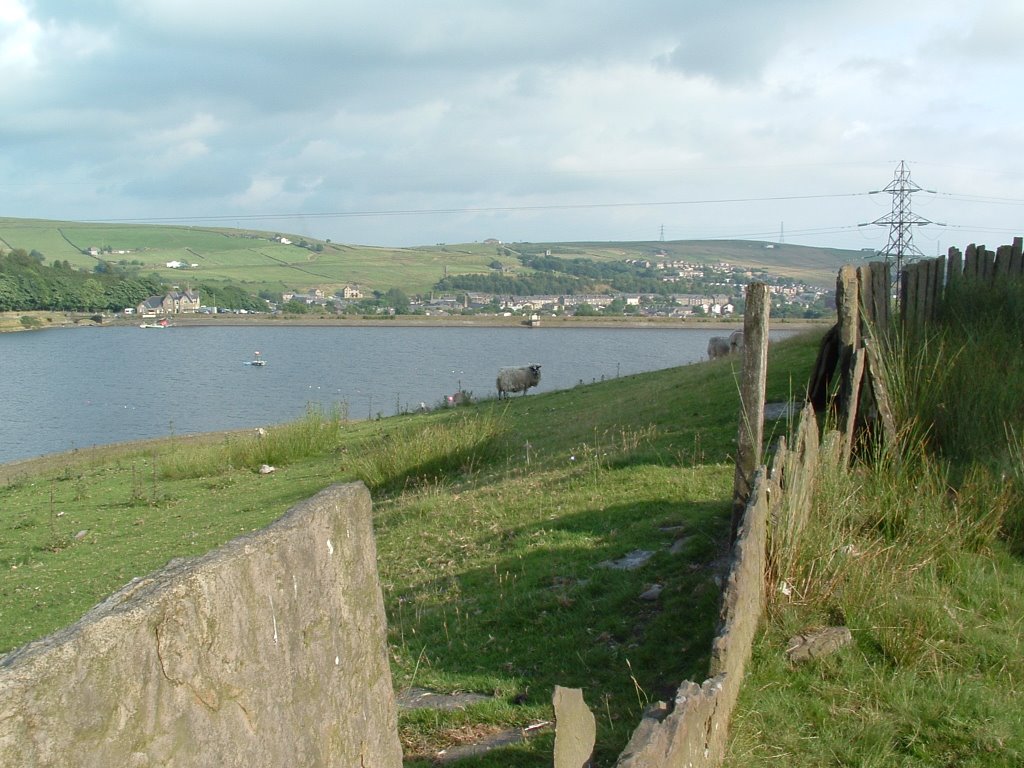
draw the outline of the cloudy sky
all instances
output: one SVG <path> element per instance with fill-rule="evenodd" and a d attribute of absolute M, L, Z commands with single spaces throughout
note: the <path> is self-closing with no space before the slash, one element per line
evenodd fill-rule
<path fill-rule="evenodd" d="M 0 0 L 0 216 L 82 220 L 150 221 L 249 227 L 363 244 L 402 245 L 466 242 L 493 237 L 509 241 L 747 238 L 852 248 L 884 247 L 889 228 L 858 225 L 890 216 L 893 196 L 882 192 L 903 160 L 922 191 L 913 195 L 913 214 L 947 225 L 914 227 L 914 243 L 927 255 L 972 242 L 1002 244 L 1024 231 L 1024 3 L 1018 0 L 645 0 L 598 2 L 591 0 L 398 0 L 382 3 L 341 0 Z"/>

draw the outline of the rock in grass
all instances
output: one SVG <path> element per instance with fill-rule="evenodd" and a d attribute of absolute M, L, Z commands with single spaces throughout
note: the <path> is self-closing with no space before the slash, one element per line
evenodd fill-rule
<path fill-rule="evenodd" d="M 797 635 L 790 639 L 786 651 L 786 658 L 793 663 L 800 663 L 826 656 L 853 642 L 852 634 L 846 626 L 840 627 L 830 627 L 820 630 Z"/>

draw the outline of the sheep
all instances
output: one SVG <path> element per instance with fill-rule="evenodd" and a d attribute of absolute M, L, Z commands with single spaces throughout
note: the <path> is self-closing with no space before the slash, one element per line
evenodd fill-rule
<path fill-rule="evenodd" d="M 720 336 L 714 336 L 709 339 L 707 350 L 708 358 L 714 360 L 729 355 L 732 350 L 729 338 Z"/>
<path fill-rule="evenodd" d="M 744 334 L 743 330 L 735 330 L 729 337 L 730 352 L 735 353 L 742 352 L 744 343 Z"/>
<path fill-rule="evenodd" d="M 537 386 L 540 380 L 540 364 L 533 364 L 528 366 L 513 368 L 500 368 L 496 381 L 499 399 L 506 398 L 512 393 L 521 391 L 524 396 L 529 388 Z"/>

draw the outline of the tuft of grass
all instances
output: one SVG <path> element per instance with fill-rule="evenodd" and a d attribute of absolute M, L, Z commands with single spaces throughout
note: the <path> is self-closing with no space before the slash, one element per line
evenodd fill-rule
<path fill-rule="evenodd" d="M 222 443 L 197 447 L 191 446 L 173 447 L 160 455 L 160 478 L 174 480 L 204 477 L 219 474 L 225 469 L 244 468 L 256 471 L 261 465 L 284 466 L 337 450 L 339 446 L 342 432 L 347 422 L 347 415 L 343 408 L 337 407 L 326 413 L 318 406 L 309 405 L 303 417 L 294 422 L 240 435 L 236 433 L 225 435 Z"/>
<path fill-rule="evenodd" d="M 500 413 L 491 411 L 450 419 L 417 420 L 404 423 L 396 429 L 384 431 L 367 443 L 349 451 L 343 463 L 344 471 L 365 483 L 373 492 L 392 493 L 404 488 L 424 486 L 460 477 L 471 476 L 500 457 L 502 453 L 502 419 Z"/>

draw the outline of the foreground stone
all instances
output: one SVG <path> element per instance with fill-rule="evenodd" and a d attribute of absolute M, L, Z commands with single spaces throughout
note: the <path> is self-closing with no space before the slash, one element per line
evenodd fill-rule
<path fill-rule="evenodd" d="M 596 738 L 596 722 L 593 714 L 586 704 L 581 689 L 556 686 L 553 697 L 556 725 L 556 734 L 554 750 L 554 768 L 585 768 L 589 766 Z"/>
<path fill-rule="evenodd" d="M 369 492 L 361 484 L 332 487 L 296 507 L 264 530 L 238 539 L 199 559 L 172 562 L 165 569 L 130 583 L 69 628 L 0 658 L 0 766 L 149 767 L 367 766 L 398 768 L 402 760 L 386 645 L 384 608 L 378 581 Z"/>
<path fill-rule="evenodd" d="M 852 643 L 853 639 L 851 631 L 845 626 L 829 627 L 824 629 L 795 636 L 789 640 L 786 652 L 787 659 L 793 663 L 800 663 L 827 656 Z"/>

